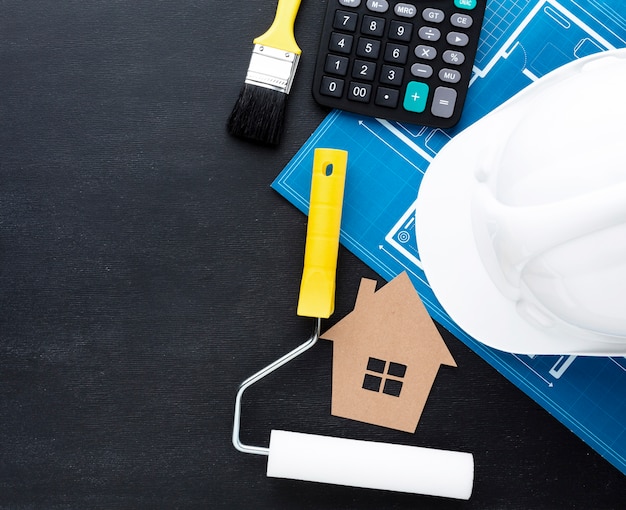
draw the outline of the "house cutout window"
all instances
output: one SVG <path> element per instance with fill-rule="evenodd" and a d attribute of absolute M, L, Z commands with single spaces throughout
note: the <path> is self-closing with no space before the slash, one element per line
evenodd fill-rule
<path fill-rule="evenodd" d="M 362 387 L 364 389 L 376 392 L 381 392 L 388 395 L 399 397 L 407 367 L 406 365 L 394 362 L 389 362 L 376 358 L 370 357 L 367 366 Z"/>

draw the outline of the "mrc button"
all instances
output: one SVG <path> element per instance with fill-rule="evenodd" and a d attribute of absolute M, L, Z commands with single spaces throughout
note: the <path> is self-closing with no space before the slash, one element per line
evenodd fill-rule
<path fill-rule="evenodd" d="M 394 13 L 398 16 L 408 18 L 413 18 L 417 14 L 417 10 L 415 6 L 410 4 L 404 3 L 398 3 L 394 8 Z"/>

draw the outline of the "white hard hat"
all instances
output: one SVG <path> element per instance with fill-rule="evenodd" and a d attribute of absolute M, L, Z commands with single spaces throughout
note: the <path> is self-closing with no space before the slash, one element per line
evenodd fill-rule
<path fill-rule="evenodd" d="M 429 167 L 419 188 L 416 215 L 417 241 L 421 262 L 434 294 L 451 318 L 469 335 L 490 346 L 505 351 L 530 354 L 626 355 L 626 138 L 623 124 L 626 118 L 626 49 L 603 52 L 572 62 L 538 80 L 448 142 Z"/>

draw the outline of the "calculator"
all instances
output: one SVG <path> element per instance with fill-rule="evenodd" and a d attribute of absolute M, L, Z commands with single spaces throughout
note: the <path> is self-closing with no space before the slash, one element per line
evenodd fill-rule
<path fill-rule="evenodd" d="M 469 85 L 487 0 L 420 0 L 406 1 L 380 0 L 328 0 L 314 76 L 313 97 L 321 105 L 379 118 L 433 127 L 450 128 L 459 121 Z"/>

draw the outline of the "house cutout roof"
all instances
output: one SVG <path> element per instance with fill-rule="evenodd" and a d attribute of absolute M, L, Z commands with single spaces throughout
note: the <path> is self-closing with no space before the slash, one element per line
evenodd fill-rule
<path fill-rule="evenodd" d="M 332 414 L 338 416 L 408 432 L 414 432 L 441 364 L 456 367 L 456 363 L 427 312 L 407 273 L 403 272 L 376 292 L 376 280 L 362 279 L 359 289 L 354 310 L 323 334 L 321 338 L 333 341 Z"/>

